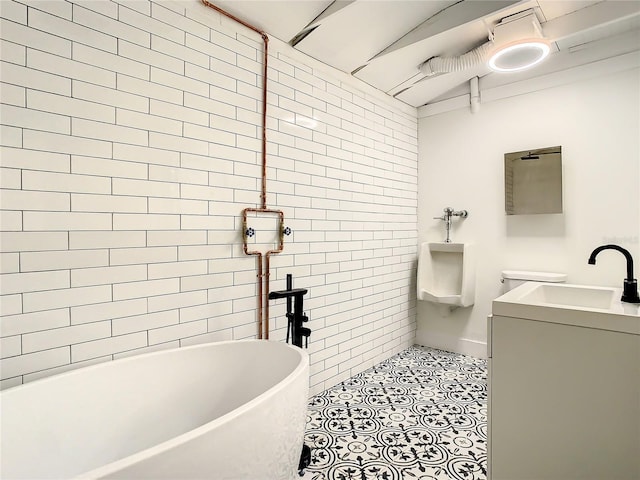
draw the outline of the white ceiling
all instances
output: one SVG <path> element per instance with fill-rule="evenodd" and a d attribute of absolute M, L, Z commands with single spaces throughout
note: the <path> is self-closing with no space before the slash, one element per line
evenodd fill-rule
<path fill-rule="evenodd" d="M 415 107 L 469 92 L 469 80 L 473 77 L 487 77 L 493 84 L 500 85 L 634 51 L 640 52 L 640 0 L 580 1 L 576 0 L 285 0 L 218 0 L 215 5 L 316 59 L 345 72 Z M 433 56 L 459 56 L 484 43 L 501 19 L 527 10 L 533 10 L 541 25 L 545 37 L 553 42 L 552 55 L 539 67 L 517 74 L 492 73 L 482 62 L 460 71 L 426 77 L 417 67 Z"/>

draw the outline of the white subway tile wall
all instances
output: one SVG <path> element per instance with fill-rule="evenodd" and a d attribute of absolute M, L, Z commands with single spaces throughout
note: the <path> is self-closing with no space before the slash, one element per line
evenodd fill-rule
<path fill-rule="evenodd" d="M 1 1 L 1 170 L 0 307 L 1 387 L 6 388 L 63 371 L 134 354 L 202 342 L 255 337 L 257 333 L 256 258 L 242 253 L 242 208 L 260 206 L 261 171 L 262 43 L 259 36 L 193 0 L 189 2 L 42 2 Z M 269 56 L 267 207 L 284 210 L 285 223 L 293 230 L 282 253 L 271 256 L 271 290 L 284 289 L 286 273 L 293 273 L 295 286 L 309 289 L 304 309 L 310 318 L 311 393 L 317 393 L 389 357 L 414 342 L 416 301 L 414 287 L 417 240 L 417 111 L 272 39 Z M 286 334 L 285 302 L 270 303 L 271 339 L 283 342 Z"/>

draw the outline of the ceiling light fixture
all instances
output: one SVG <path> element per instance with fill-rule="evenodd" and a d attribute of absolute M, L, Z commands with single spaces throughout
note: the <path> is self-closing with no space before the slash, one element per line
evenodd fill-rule
<path fill-rule="evenodd" d="M 546 40 L 538 38 L 528 38 L 509 43 L 501 46 L 493 51 L 487 64 L 491 70 L 498 72 L 514 72 L 524 70 L 532 67 L 540 63 L 547 57 L 550 52 L 550 45 Z"/>
<path fill-rule="evenodd" d="M 549 41 L 545 38 L 540 24 L 533 10 L 530 9 L 502 19 L 500 23 L 496 26 L 491 37 L 494 47 L 490 49 L 488 65 L 491 70 L 498 72 L 517 72 L 534 66 L 540 63 L 549 55 L 551 48 Z"/>

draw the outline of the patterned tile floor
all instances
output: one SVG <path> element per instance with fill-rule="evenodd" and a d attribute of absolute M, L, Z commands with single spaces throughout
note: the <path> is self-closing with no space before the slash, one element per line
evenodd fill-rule
<path fill-rule="evenodd" d="M 305 470 L 303 480 L 486 480 L 487 410 L 486 361 L 462 355 L 426 347 L 414 346 L 328 390 L 310 399 L 305 437 L 305 443 L 312 449 L 312 464 Z"/>

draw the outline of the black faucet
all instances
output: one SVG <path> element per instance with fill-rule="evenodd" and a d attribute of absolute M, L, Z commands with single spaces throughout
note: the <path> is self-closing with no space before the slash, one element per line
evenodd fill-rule
<path fill-rule="evenodd" d="M 596 264 L 596 256 L 602 251 L 608 249 L 619 251 L 625 256 L 627 264 L 627 277 L 624 281 L 623 294 L 621 298 L 621 302 L 632 303 L 640 303 L 640 299 L 637 287 L 637 281 L 634 277 L 633 268 L 633 259 L 629 251 L 617 245 L 607 244 L 596 248 L 591 254 L 587 263 L 594 265 Z"/>
<path fill-rule="evenodd" d="M 287 290 L 273 291 L 268 294 L 269 299 L 287 298 L 287 312 L 286 316 L 288 320 L 287 339 L 287 343 L 289 340 L 289 333 L 291 333 L 292 344 L 301 348 L 303 347 L 302 342 L 303 336 L 305 339 L 305 346 L 308 346 L 308 339 L 311 333 L 310 329 L 302 326 L 304 322 L 308 322 L 309 318 L 303 313 L 303 296 L 309 291 L 306 289 L 292 289 L 292 276 L 287 273 Z M 293 298 L 293 312 L 291 303 Z"/>

